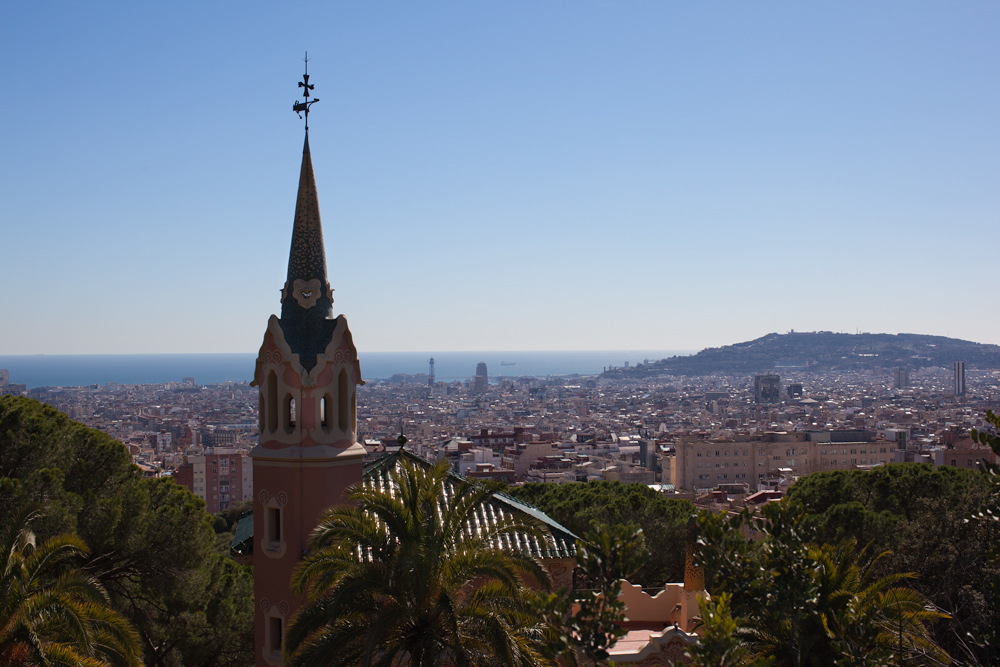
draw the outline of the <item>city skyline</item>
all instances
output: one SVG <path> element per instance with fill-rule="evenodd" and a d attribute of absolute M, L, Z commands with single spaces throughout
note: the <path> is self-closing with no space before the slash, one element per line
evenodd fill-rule
<path fill-rule="evenodd" d="M 354 248 L 352 265 L 330 263 L 335 313 L 345 313 L 363 351 L 703 349 L 793 329 L 933 334 L 1000 344 L 1000 319 L 986 300 L 993 263 L 969 251 L 1000 242 L 1000 133 L 997 129 L 1000 7 L 984 2 L 726 6 L 560 2 L 548 4 L 276 7 L 260 4 L 141 6 L 5 5 L 0 143 L 0 213 L 6 280 L 0 301 L 0 354 L 251 352 L 259 346 L 260 322 L 279 311 L 303 127 L 290 110 L 307 48 L 315 97 L 310 136 L 329 257 Z"/>

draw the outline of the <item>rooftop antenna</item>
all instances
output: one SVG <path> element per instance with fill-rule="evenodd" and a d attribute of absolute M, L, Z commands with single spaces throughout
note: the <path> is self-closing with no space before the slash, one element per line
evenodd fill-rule
<path fill-rule="evenodd" d="M 308 133 L 308 116 L 311 105 L 321 100 L 317 98 L 309 99 L 310 91 L 314 90 L 314 85 L 309 84 L 308 63 L 308 52 L 306 52 L 304 60 L 305 64 L 305 72 L 303 76 L 303 81 L 298 83 L 298 87 L 303 88 L 303 92 L 304 98 L 302 102 L 293 102 L 293 111 L 297 113 L 301 120 L 304 112 L 305 124 L 305 129 Z"/>

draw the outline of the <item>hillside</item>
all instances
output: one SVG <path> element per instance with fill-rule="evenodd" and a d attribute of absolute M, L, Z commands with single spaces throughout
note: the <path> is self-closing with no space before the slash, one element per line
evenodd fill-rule
<path fill-rule="evenodd" d="M 786 334 L 772 333 L 751 341 L 715 348 L 707 348 L 692 356 L 677 356 L 633 368 L 608 371 L 606 376 L 643 377 L 662 374 L 696 376 L 779 372 L 784 368 L 807 369 L 811 371 L 852 370 L 902 367 L 913 368 L 938 366 L 949 368 L 958 360 L 965 361 L 968 369 L 1000 369 L 1000 346 L 975 343 L 946 337 L 915 334 L 847 334 L 827 332 L 793 332 Z"/>

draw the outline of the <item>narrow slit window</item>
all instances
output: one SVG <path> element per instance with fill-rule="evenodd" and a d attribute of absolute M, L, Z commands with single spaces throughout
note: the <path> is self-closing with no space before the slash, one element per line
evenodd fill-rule
<path fill-rule="evenodd" d="M 280 653 L 282 649 L 283 631 L 282 625 L 284 621 L 279 617 L 269 617 L 270 629 L 270 649 L 272 653 Z"/>
<path fill-rule="evenodd" d="M 290 393 L 286 395 L 282 403 L 283 416 L 282 423 L 286 433 L 291 433 L 294 429 L 294 420 L 292 412 L 293 408 L 293 399 Z"/>
<path fill-rule="evenodd" d="M 350 427 L 352 431 L 356 432 L 356 392 L 351 392 L 351 400 L 349 416 L 350 416 Z"/>
<path fill-rule="evenodd" d="M 268 375 L 267 384 L 267 427 L 269 432 L 274 433 L 278 427 L 278 420 L 277 379 L 276 373 L 272 370 Z"/>
<path fill-rule="evenodd" d="M 327 430 L 331 424 L 330 415 L 330 411 L 332 407 L 332 396 L 328 393 L 323 396 L 321 400 L 320 410 L 321 426 Z"/>
<path fill-rule="evenodd" d="M 258 416 L 258 429 L 261 434 L 265 431 L 266 421 L 265 419 L 266 415 L 265 395 L 263 386 L 259 389 Z"/>
<path fill-rule="evenodd" d="M 281 512 L 280 508 L 270 508 L 267 510 L 268 514 L 268 541 L 273 544 L 281 543 Z"/>
<path fill-rule="evenodd" d="M 338 423 L 340 430 L 346 432 L 349 426 L 348 414 L 349 410 L 349 382 L 346 370 L 341 369 L 338 379 L 338 406 L 339 410 L 338 419 Z"/>

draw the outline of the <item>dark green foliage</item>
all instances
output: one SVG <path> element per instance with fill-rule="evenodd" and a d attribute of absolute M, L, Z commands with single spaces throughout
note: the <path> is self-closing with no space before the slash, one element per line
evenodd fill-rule
<path fill-rule="evenodd" d="M 909 521 L 922 517 L 926 509 L 923 501 L 927 498 L 939 498 L 950 503 L 979 503 L 989 491 L 989 484 L 980 473 L 951 466 L 934 467 L 927 464 L 907 464 L 879 466 L 869 471 L 837 471 L 816 473 L 803 478 L 790 489 L 789 497 L 802 502 L 809 514 L 822 514 L 835 505 L 858 501 L 869 511 L 877 513 L 885 511 L 896 517 Z"/>
<path fill-rule="evenodd" d="M 980 467 L 987 477 L 990 487 L 990 495 L 988 500 L 976 514 L 977 518 L 983 520 L 1000 522 L 1000 463 L 986 463 Z M 992 410 L 987 410 L 986 419 L 990 429 L 986 431 L 973 430 L 972 435 L 973 440 L 979 444 L 990 448 L 1000 458 L 1000 415 L 995 414 Z"/>
<path fill-rule="evenodd" d="M 109 593 L 113 606 L 135 626 L 143 642 L 147 663 L 161 665 L 243 665 L 252 658 L 252 572 L 216 552 L 212 517 L 204 509 L 204 503 L 168 478 L 142 479 L 125 446 L 102 433 L 72 421 L 49 406 L 21 397 L 1 397 L 0 402 L 0 517 L 11 517 L 27 502 L 39 503 L 44 513 L 34 527 L 43 538 L 67 532 L 76 532 L 91 548 L 83 569 L 95 576 Z"/>
<path fill-rule="evenodd" d="M 709 591 L 731 596 L 732 616 L 739 621 L 738 637 L 752 658 L 773 657 L 779 666 L 798 667 L 802 666 L 831 667 L 844 664 L 880 666 L 892 664 L 894 657 L 910 664 L 947 664 L 950 657 L 938 647 L 929 631 L 929 624 L 945 617 L 928 605 L 923 595 L 900 583 L 913 577 L 910 573 L 880 574 L 877 567 L 880 557 L 870 558 L 850 539 L 836 545 L 817 544 L 800 505 L 785 502 L 765 504 L 759 517 L 746 513 L 717 515 L 706 512 L 699 516 L 696 562 L 710 575 Z"/>
<path fill-rule="evenodd" d="M 740 638 L 741 629 L 731 613 L 731 595 L 722 593 L 711 600 L 700 598 L 699 603 L 703 624 L 699 631 L 700 639 L 687 652 L 691 667 L 770 667 L 776 660 L 772 657 L 753 657 L 749 648 Z"/>
<path fill-rule="evenodd" d="M 982 664 L 995 664 L 1000 662 L 1000 540 L 994 540 L 986 555 L 990 569 L 976 592 L 981 600 L 980 605 L 992 610 L 992 625 L 982 625 L 969 632 L 969 643 L 982 660 Z M 1000 520 L 1000 463 L 981 464 L 981 469 L 989 482 L 991 489 L 988 499 L 973 515 L 970 522 L 982 528 L 995 528 Z M 1000 458 L 1000 416 L 991 411 L 987 411 L 986 420 L 989 425 L 989 431 L 973 431 L 972 436 L 977 443 L 989 447 Z"/>
<path fill-rule="evenodd" d="M 95 577 L 79 569 L 79 563 L 87 553 L 86 545 L 76 535 L 66 534 L 38 542 L 30 526 L 39 517 L 39 512 L 31 507 L 25 507 L 15 515 L 8 516 L 0 533 L 0 665 L 63 665 L 75 667 L 138 667 L 141 663 L 141 649 L 138 635 L 121 616 L 111 610 L 109 597 Z"/>
<path fill-rule="evenodd" d="M 581 484 L 528 484 L 510 491 L 511 495 L 536 506 L 579 536 L 605 526 L 628 526 L 641 529 L 645 547 L 651 554 L 650 559 L 636 572 L 632 583 L 650 587 L 662 586 L 666 582 L 683 580 L 687 522 L 696 509 L 692 503 L 667 498 L 643 484 L 614 482 L 593 481 Z"/>
<path fill-rule="evenodd" d="M 894 464 L 867 471 L 843 471 L 815 473 L 798 481 L 789 491 L 789 501 L 801 503 L 809 515 L 805 523 L 816 532 L 816 540 L 834 544 L 851 537 L 861 544 L 870 544 L 874 552 L 892 551 L 878 565 L 878 573 L 914 572 L 918 576 L 910 585 L 952 618 L 932 624 L 934 639 L 951 654 L 980 664 L 989 664 L 988 652 L 969 639 L 991 632 L 1000 624 L 1000 609 L 989 583 L 1000 577 L 1000 563 L 989 554 L 1000 538 L 1000 523 L 966 521 L 966 517 L 988 504 L 991 493 L 989 477 L 977 471 L 948 466 L 934 467 L 923 464 Z"/>

